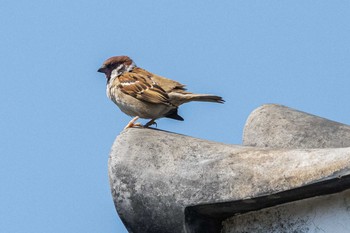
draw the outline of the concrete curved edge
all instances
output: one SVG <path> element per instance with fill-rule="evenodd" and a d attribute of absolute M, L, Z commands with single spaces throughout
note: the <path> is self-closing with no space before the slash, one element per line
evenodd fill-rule
<path fill-rule="evenodd" d="M 348 177 L 350 173 L 350 148 L 300 149 L 278 149 L 258 148 L 234 145 L 228 145 L 157 130 L 132 128 L 122 132 L 114 142 L 109 161 L 109 175 L 112 194 L 117 211 L 129 232 L 186 232 L 215 232 L 222 217 L 215 217 L 220 208 L 215 207 L 217 211 L 210 214 L 205 214 L 209 205 L 224 203 L 220 211 L 225 211 L 225 218 L 242 211 L 232 211 L 227 204 L 241 202 L 242 206 L 265 207 L 256 203 L 274 204 L 280 201 L 296 200 L 298 198 L 306 198 L 299 191 L 310 186 L 317 193 L 317 187 L 322 187 L 321 191 L 330 190 L 337 190 L 333 184 L 340 184 L 340 188 L 349 188 Z M 210 226 L 206 226 L 208 231 L 197 231 L 196 227 L 203 217 L 212 219 Z M 186 206 L 186 218 L 184 214 Z"/>
<path fill-rule="evenodd" d="M 249 116 L 244 127 L 243 138 L 243 145 L 259 147 L 280 148 L 331 148 L 350 147 L 350 126 L 330 120 L 291 108 L 282 105 L 272 104 L 265 104 L 254 110 Z"/>

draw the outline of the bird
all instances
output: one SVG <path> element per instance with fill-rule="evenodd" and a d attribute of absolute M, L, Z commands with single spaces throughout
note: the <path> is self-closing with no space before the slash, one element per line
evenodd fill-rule
<path fill-rule="evenodd" d="M 181 121 L 185 120 L 178 114 L 178 107 L 183 104 L 193 101 L 198 101 L 220 103 L 225 103 L 222 97 L 216 95 L 206 94 L 195 94 L 187 91 L 185 85 L 173 80 L 157 75 L 139 67 L 135 63 L 129 56 L 113 56 L 104 61 L 98 72 L 104 73 L 107 80 L 106 94 L 120 109 L 121 111 L 130 116 L 135 117 L 125 126 L 124 130 L 131 127 L 142 127 L 146 128 L 154 124 L 157 125 L 155 121 L 160 118 L 168 118 Z M 144 125 L 136 122 L 139 118 L 151 120 Z"/>

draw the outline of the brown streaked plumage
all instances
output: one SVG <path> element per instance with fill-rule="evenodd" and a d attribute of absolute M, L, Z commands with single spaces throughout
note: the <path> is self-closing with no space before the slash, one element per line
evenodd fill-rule
<path fill-rule="evenodd" d="M 107 79 L 107 96 L 126 114 L 134 117 L 125 128 L 142 125 L 134 122 L 139 118 L 152 119 L 144 127 L 154 124 L 156 119 L 164 117 L 170 118 L 183 121 L 183 118 L 177 114 L 177 110 L 180 105 L 192 101 L 199 101 L 223 103 L 222 97 L 208 94 L 196 94 L 186 91 L 185 85 L 164 77 L 156 75 L 136 66 L 136 64 L 127 56 L 115 56 L 106 60 L 98 71 L 105 74 Z"/>

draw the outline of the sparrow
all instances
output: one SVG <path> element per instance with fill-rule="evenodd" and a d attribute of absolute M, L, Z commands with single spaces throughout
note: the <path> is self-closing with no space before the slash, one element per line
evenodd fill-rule
<path fill-rule="evenodd" d="M 148 127 L 154 124 L 157 119 L 165 117 L 181 121 L 185 120 L 178 114 L 178 107 L 183 104 L 193 101 L 199 101 L 220 103 L 224 103 L 223 97 L 209 94 L 195 94 L 187 91 L 184 85 L 178 82 L 152 73 L 137 66 L 133 60 L 127 56 L 114 56 L 107 59 L 98 70 L 98 72 L 104 73 L 107 80 L 107 87 L 106 92 L 108 97 L 119 107 L 121 111 L 130 116 L 135 117 L 126 125 L 125 129 L 136 126 L 143 127 Z M 143 126 L 139 123 L 135 123 L 139 118 L 152 119 Z"/>

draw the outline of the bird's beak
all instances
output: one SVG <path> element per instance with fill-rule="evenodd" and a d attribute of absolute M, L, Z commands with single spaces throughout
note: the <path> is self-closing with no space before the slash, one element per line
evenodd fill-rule
<path fill-rule="evenodd" d="M 107 70 L 105 66 L 103 66 L 97 70 L 97 72 L 104 73 L 106 73 Z"/>

